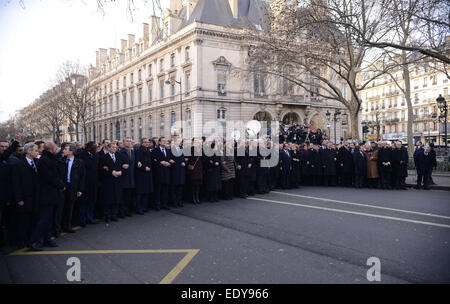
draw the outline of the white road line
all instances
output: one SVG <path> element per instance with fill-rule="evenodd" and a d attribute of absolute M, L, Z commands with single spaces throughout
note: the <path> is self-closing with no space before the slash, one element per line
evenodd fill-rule
<path fill-rule="evenodd" d="M 280 201 L 250 197 L 246 199 L 260 201 L 279 204 L 288 205 L 299 207 L 303 207 L 308 208 L 324 210 L 338 212 L 352 214 L 365 216 L 392 220 L 401 221 L 419 224 L 434 226 L 446 228 L 450 228 L 450 225 L 441 224 L 437 223 L 414 220 L 402 218 L 386 216 L 359 212 L 337 209 L 322 207 L 292 203 Z"/>
<path fill-rule="evenodd" d="M 304 198 L 319 200 L 333 202 L 335 203 L 351 205 L 367 207 L 392 211 L 414 214 L 426 216 L 450 219 L 450 216 L 437 215 L 435 214 L 418 212 L 407 210 L 391 208 L 364 204 L 355 203 L 337 200 L 324 198 L 307 196 L 297 194 L 287 193 L 275 191 L 271 191 L 270 193 L 282 194 L 285 195 Z"/>

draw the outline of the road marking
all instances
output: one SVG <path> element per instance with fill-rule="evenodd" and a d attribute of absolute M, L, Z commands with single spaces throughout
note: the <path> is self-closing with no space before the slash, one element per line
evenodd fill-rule
<path fill-rule="evenodd" d="M 179 274 L 194 257 L 199 251 L 198 249 L 192 249 L 194 250 L 189 250 L 189 251 L 181 261 L 163 278 L 164 279 L 160 281 L 160 284 L 170 284 Z"/>
<path fill-rule="evenodd" d="M 386 216 L 367 213 L 351 211 L 344 210 L 331 208 L 322 207 L 300 204 L 287 202 L 272 200 L 257 198 L 252 197 L 252 198 L 248 197 L 247 199 L 273 203 L 301 207 L 316 209 L 331 211 L 345 213 L 365 216 L 392 220 L 401 221 L 419 224 L 434 226 L 448 228 L 450 228 L 450 225 L 414 220 L 395 217 Z"/>
<path fill-rule="evenodd" d="M 349 202 L 331 199 L 316 197 L 306 196 L 297 194 L 287 193 L 275 191 L 271 191 L 271 193 L 281 194 L 291 196 L 319 200 L 333 202 L 341 204 L 345 204 L 358 206 L 362 206 L 371 208 L 387 210 L 420 215 L 449 219 L 450 219 L 450 216 L 446 216 L 428 213 L 417 212 L 408 210 L 398 209 L 386 207 L 377 206 L 364 204 Z"/>
<path fill-rule="evenodd" d="M 23 251 L 27 249 L 22 249 L 17 251 L 10 254 L 10 256 L 27 255 L 65 255 L 88 254 L 119 254 L 142 253 L 187 253 L 177 264 L 160 282 L 160 284 L 170 284 L 181 272 L 194 257 L 199 251 L 199 249 L 162 249 L 140 250 L 83 250 L 61 251 L 49 251 L 29 252 Z"/>

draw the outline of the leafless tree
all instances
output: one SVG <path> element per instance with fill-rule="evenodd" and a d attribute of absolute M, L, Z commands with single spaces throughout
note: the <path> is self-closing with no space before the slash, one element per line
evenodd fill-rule
<path fill-rule="evenodd" d="M 56 85 L 56 86 L 46 92 L 40 97 L 41 109 L 39 113 L 41 120 L 41 125 L 43 129 L 52 134 L 53 140 L 58 145 L 61 141 L 61 137 L 63 133 L 62 127 L 67 120 L 64 109 L 64 104 L 60 95 L 61 89 L 60 85 Z"/>
<path fill-rule="evenodd" d="M 76 138 L 77 142 L 81 140 L 81 130 L 83 131 L 84 139 L 85 141 L 87 137 L 87 124 L 92 120 L 93 116 L 92 107 L 95 101 L 94 91 L 88 82 L 87 69 L 79 64 L 78 62 L 72 62 L 68 61 L 61 65 L 57 73 L 57 81 L 59 85 L 60 92 L 59 92 L 65 117 L 74 125 Z"/>
<path fill-rule="evenodd" d="M 247 39 L 255 44 L 250 47 L 248 64 L 253 73 L 264 73 L 285 79 L 301 87 L 310 94 L 319 98 L 339 101 L 349 110 L 351 121 L 351 136 L 359 139 L 358 124 L 358 115 L 361 105 L 360 91 L 366 88 L 371 81 L 386 72 L 380 70 L 368 79 L 362 79 L 362 74 L 377 62 L 384 60 L 386 55 L 382 52 L 373 51 L 371 47 L 361 44 L 360 33 L 364 33 L 366 40 L 374 40 L 381 30 L 383 25 L 382 21 L 388 12 L 383 0 L 377 1 L 353 0 L 332 0 L 326 1 L 313 0 L 307 1 L 294 0 L 273 2 L 268 17 L 269 25 L 261 30 L 249 30 Z M 356 25 L 360 31 L 353 30 Z"/>

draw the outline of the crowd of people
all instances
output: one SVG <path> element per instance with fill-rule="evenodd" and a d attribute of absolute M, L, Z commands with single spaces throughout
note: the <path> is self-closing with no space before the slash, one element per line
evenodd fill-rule
<path fill-rule="evenodd" d="M 102 219 L 107 223 L 128 217 L 141 215 L 152 210 L 182 208 L 187 201 L 195 205 L 205 202 L 216 202 L 220 199 L 230 200 L 235 197 L 246 198 L 253 195 L 267 193 L 276 188 L 291 189 L 301 185 L 354 187 L 359 188 L 405 189 L 405 179 L 408 174 L 408 154 L 401 142 L 365 142 L 345 141 L 341 144 L 333 144 L 318 132 L 313 136 L 308 135 L 300 145 L 294 140 L 275 143 L 264 141 L 264 147 L 278 151 L 278 158 L 273 166 L 260 165 L 276 155 L 263 156 L 258 143 L 253 141 L 229 141 L 206 143 L 205 139 L 192 141 L 189 155 L 183 155 L 183 142 L 170 141 L 165 138 L 143 138 L 136 144 L 130 137 L 119 141 L 104 140 L 98 145 L 92 141 L 82 145 L 78 143 L 63 143 L 58 147 L 54 143 L 38 141 L 20 144 L 20 134 L 10 143 L 0 139 L 0 217 L 7 242 L 30 251 L 40 251 L 44 247 L 57 247 L 56 239 L 62 232 L 75 234 L 74 225 L 85 226 L 98 223 L 98 219 Z M 429 189 L 432 168 L 436 166 L 436 156 L 429 146 L 423 147 L 418 141 L 414 156 L 418 179 L 416 189 Z M 210 156 L 204 150 L 205 144 L 217 153 Z M 234 152 L 220 154 L 223 148 Z"/>

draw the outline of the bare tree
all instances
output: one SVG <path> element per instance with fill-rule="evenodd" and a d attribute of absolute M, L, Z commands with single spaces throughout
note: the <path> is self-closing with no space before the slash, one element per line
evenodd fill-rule
<path fill-rule="evenodd" d="M 260 30 L 248 30 L 248 39 L 255 42 L 254 47 L 250 47 L 248 64 L 252 73 L 266 73 L 285 79 L 301 87 L 311 95 L 320 99 L 336 100 L 343 104 L 349 111 L 351 120 L 351 136 L 359 139 L 358 124 L 358 115 L 361 105 L 360 91 L 366 88 L 371 81 L 386 72 L 381 70 L 368 79 L 362 79 L 362 73 L 378 62 L 384 60 L 386 55 L 381 52 L 372 51 L 371 47 L 361 44 L 360 33 L 364 33 L 366 40 L 374 40 L 382 29 L 383 21 L 388 12 L 383 0 L 379 1 L 351 0 L 330 0 L 326 2 L 317 0 L 305 1 L 279 1 L 272 3 L 268 19 L 268 26 Z M 356 25 L 360 31 L 353 30 Z"/>
<path fill-rule="evenodd" d="M 95 97 L 93 89 L 88 82 L 87 69 L 79 64 L 78 62 L 69 62 L 69 61 L 62 64 L 59 69 L 57 75 L 57 80 L 59 84 L 61 99 L 64 113 L 70 123 L 74 125 L 75 129 L 76 140 L 79 141 L 81 136 L 80 128 L 82 129 L 85 141 L 87 138 L 87 125 L 93 118 L 93 113 L 91 109 L 95 101 Z"/>
<path fill-rule="evenodd" d="M 40 115 L 42 128 L 52 134 L 53 140 L 56 144 L 60 144 L 63 132 L 62 127 L 67 119 L 65 115 L 64 107 L 64 103 L 62 102 L 60 93 L 61 89 L 59 85 L 56 86 L 44 93 L 40 98 L 41 105 L 42 107 L 42 111 L 40 111 Z"/>

